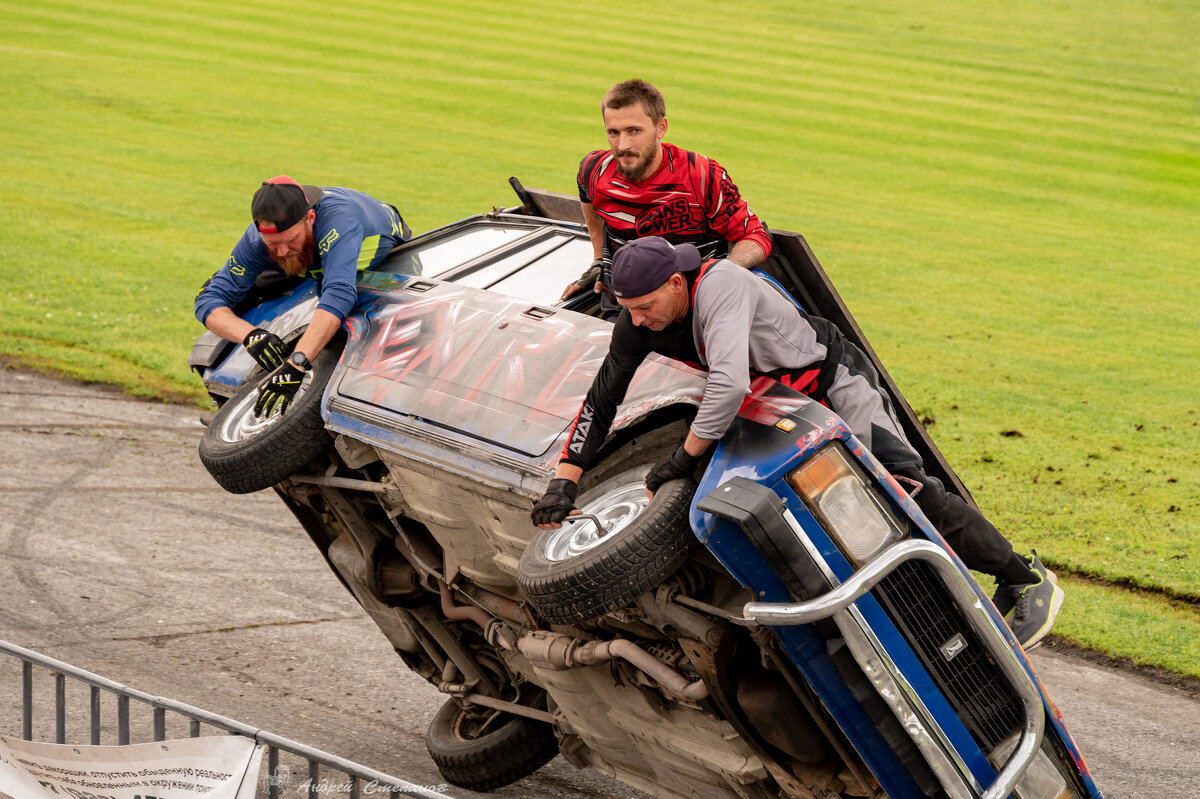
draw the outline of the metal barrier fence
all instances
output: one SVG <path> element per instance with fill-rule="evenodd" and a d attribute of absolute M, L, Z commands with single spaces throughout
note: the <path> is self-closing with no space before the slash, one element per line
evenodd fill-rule
<path fill-rule="evenodd" d="M 0 652 L 19 659 L 22 664 L 22 739 L 33 741 L 34 666 L 50 671 L 54 678 L 55 743 L 66 744 L 67 694 L 67 677 L 90 687 L 90 744 L 100 745 L 102 692 L 116 696 L 118 745 L 131 744 L 130 702 L 141 703 L 153 708 L 153 741 L 166 741 L 167 713 L 171 712 L 188 719 L 189 737 L 199 737 L 202 724 L 249 738 L 267 746 L 268 780 L 268 799 L 278 799 L 281 785 L 279 755 L 284 751 L 308 762 L 307 799 L 320 799 L 321 793 L 327 796 L 331 791 L 320 784 L 322 766 L 346 774 L 345 793 L 352 799 L 359 799 L 364 785 L 370 785 L 369 793 L 386 793 L 392 797 L 417 797 L 421 799 L 450 799 L 445 792 L 432 790 L 383 773 L 334 755 L 181 702 L 145 693 L 0 639 Z"/>

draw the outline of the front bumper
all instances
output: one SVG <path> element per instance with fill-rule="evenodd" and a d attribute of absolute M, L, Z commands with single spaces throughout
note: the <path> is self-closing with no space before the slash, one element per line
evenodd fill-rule
<path fill-rule="evenodd" d="M 895 543 L 845 581 L 838 581 L 799 522 L 771 490 L 743 478 L 733 478 L 696 503 L 697 509 L 739 525 L 768 561 L 789 563 L 791 576 L 781 575 L 794 595 L 809 597 L 801 602 L 750 602 L 742 611 L 748 623 L 776 627 L 809 624 L 827 619 L 835 623 L 858 665 L 909 736 L 948 795 L 957 799 L 999 799 L 1008 795 L 1038 751 L 1046 725 L 1042 697 L 1020 657 L 952 557 L 942 547 L 925 540 L 907 540 Z M 1016 699 L 1014 704 L 1023 715 L 1018 744 L 987 786 L 979 783 L 920 694 L 854 603 L 906 564 L 924 563 L 958 607 L 976 642 L 982 646 Z M 821 585 L 824 590 L 814 593 L 812 586 Z"/>

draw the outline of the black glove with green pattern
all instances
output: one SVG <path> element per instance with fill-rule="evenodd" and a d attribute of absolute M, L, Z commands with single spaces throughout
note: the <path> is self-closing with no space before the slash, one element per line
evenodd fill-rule
<path fill-rule="evenodd" d="M 245 337 L 243 344 L 254 359 L 264 370 L 273 370 L 283 364 L 285 353 L 285 344 L 278 336 L 261 328 L 255 328 Z"/>
<path fill-rule="evenodd" d="M 261 385 L 255 407 L 256 415 L 260 418 L 266 418 L 277 412 L 281 415 L 286 412 L 301 384 L 305 373 L 288 360 L 273 372 Z"/>

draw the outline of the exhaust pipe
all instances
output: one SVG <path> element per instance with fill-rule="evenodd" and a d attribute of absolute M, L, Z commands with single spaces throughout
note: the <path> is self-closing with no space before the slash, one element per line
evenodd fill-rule
<path fill-rule="evenodd" d="M 555 670 L 563 670 L 594 665 L 619 658 L 624 660 L 645 673 L 657 682 L 669 693 L 680 699 L 695 702 L 708 696 L 708 689 L 702 680 L 690 681 L 628 639 L 584 642 L 563 634 L 537 630 L 523 636 L 516 641 L 516 648 L 537 666 Z"/>

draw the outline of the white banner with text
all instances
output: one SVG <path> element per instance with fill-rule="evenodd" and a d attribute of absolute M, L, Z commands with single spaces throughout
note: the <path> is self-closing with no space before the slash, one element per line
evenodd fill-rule
<path fill-rule="evenodd" d="M 245 737 L 225 735 L 200 737 L 122 746 L 92 746 L 37 743 L 0 736 L 0 799 L 198 799 L 253 799 L 264 747 Z"/>

